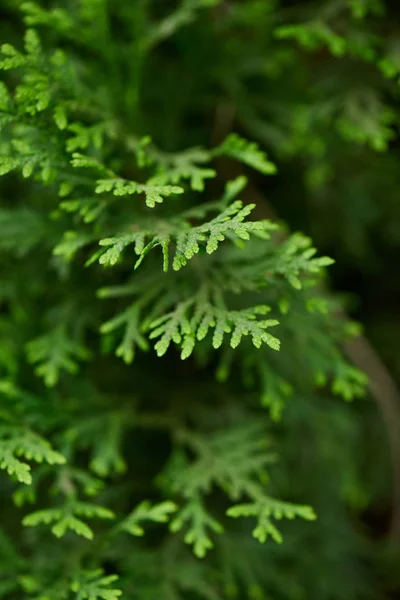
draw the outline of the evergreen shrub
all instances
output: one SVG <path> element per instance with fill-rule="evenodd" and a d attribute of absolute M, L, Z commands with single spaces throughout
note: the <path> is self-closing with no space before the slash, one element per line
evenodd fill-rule
<path fill-rule="evenodd" d="M 316 250 L 310 237 L 299 230 L 307 212 L 311 213 L 320 248 L 333 248 L 336 237 L 353 257 L 355 236 L 362 238 L 370 222 L 393 223 L 396 195 L 371 193 L 399 177 L 388 149 L 396 136 L 400 46 L 389 8 L 379 0 L 327 0 L 301 3 L 273 0 L 3 0 L 0 27 L 0 302 L 0 598 L 42 600 L 185 600 L 206 599 L 343 600 L 378 599 L 376 576 L 368 567 L 368 545 L 351 515 L 367 506 L 374 493 L 355 455 L 363 449 L 361 418 L 366 401 L 346 402 L 364 396 L 368 377 L 347 358 L 344 345 L 361 329 L 346 316 L 342 299 L 328 290 L 331 259 Z"/>

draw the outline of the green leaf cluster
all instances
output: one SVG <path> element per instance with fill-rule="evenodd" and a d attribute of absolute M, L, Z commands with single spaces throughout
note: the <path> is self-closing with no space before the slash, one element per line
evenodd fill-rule
<path fill-rule="evenodd" d="M 400 70 L 396 39 L 382 37 L 392 15 L 379 0 L 310 3 L 292 7 L 284 1 L 194 0 L 165 1 L 89 0 L 58 2 L 5 0 L 0 30 L 0 204 L 0 599 L 57 600 L 185 600 L 230 598 L 292 600 L 377 600 L 374 577 L 361 567 L 362 545 L 347 507 L 366 507 L 373 494 L 355 457 L 365 443 L 357 407 L 344 402 L 364 396 L 368 380 L 350 361 L 342 348 L 358 330 L 344 315 L 343 303 L 329 291 L 327 268 L 335 262 L 327 256 L 337 235 L 349 256 L 357 256 L 356 248 L 370 248 L 369 231 L 378 223 L 400 241 L 394 215 L 396 170 L 385 154 L 397 137 L 397 99 Z M 305 228 L 310 213 L 317 243 L 296 229 Z M 375 159 L 382 167 L 382 175 L 373 179 Z M 296 224 L 294 233 L 275 213 Z"/>

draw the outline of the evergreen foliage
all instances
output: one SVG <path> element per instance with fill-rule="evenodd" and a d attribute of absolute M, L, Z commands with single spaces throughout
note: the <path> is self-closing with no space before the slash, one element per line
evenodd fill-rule
<path fill-rule="evenodd" d="M 326 239 L 338 234 L 352 247 L 346 229 L 353 207 L 343 178 L 346 160 L 356 168 L 349 185 L 358 203 L 369 184 L 357 179 L 363 151 L 389 163 L 391 154 L 384 154 L 396 136 L 400 58 L 396 33 L 386 36 L 391 11 L 382 0 L 349 0 L 296 3 L 273 0 L 167 0 L 67 0 L 63 2 L 4 0 L 0 34 L 0 410 L 0 598 L 42 600 L 189 600 L 193 599 L 356 600 L 378 598 L 375 578 L 364 566 L 364 549 L 345 507 L 367 506 L 372 494 L 352 456 L 362 435 L 356 408 L 342 403 L 364 395 L 368 378 L 346 356 L 342 345 L 360 332 L 358 326 L 344 316 L 341 301 L 328 291 L 326 271 L 334 260 L 319 254 L 307 234 L 291 231 L 265 209 L 265 198 L 295 197 L 302 191 L 281 182 L 280 166 L 300 165 L 319 223 L 324 209 L 334 219 L 325 226 Z M 394 200 L 390 193 L 373 209 L 382 223 L 392 219 L 392 239 L 400 239 L 391 210 Z M 253 185 L 263 187 L 259 202 L 251 200 Z M 338 213 L 344 222 L 335 229 Z"/>

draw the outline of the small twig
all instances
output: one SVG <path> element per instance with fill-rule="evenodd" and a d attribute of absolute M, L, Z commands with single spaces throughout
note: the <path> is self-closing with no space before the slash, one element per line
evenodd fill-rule
<path fill-rule="evenodd" d="M 364 335 L 344 342 L 344 348 L 354 364 L 368 375 L 370 390 L 380 409 L 387 432 L 391 454 L 393 484 L 392 482 L 393 492 L 391 522 L 389 529 L 389 535 L 392 541 L 400 539 L 400 393 L 394 380 L 381 359 L 368 340 Z"/>

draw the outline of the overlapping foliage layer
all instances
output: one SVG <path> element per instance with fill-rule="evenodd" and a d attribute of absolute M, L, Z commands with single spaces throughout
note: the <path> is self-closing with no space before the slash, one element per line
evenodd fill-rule
<path fill-rule="evenodd" d="M 358 186 L 339 177 L 345 153 L 355 164 L 366 147 L 368 156 L 386 150 L 394 136 L 398 116 L 384 99 L 396 96 L 400 64 L 397 39 L 380 35 L 388 20 L 380 0 L 327 1 L 290 7 L 276 1 L 183 0 L 179 2 L 83 0 L 28 2 L 5 0 L 1 26 L 0 137 L 0 300 L 0 490 L 2 523 L 0 533 L 0 598 L 50 600 L 230 598 L 308 600 L 376 598 L 373 578 L 363 571 L 363 547 L 345 508 L 368 505 L 369 493 L 350 458 L 360 446 L 360 428 L 352 410 L 335 395 L 349 400 L 363 396 L 367 377 L 348 362 L 341 348 L 344 341 L 357 333 L 357 326 L 343 318 L 340 302 L 326 291 L 325 268 L 333 261 L 318 254 L 307 235 L 290 232 L 270 215 L 266 199 L 299 192 L 281 181 L 278 167 L 297 160 L 314 201 L 327 211 L 353 210 L 340 190 Z M 377 209 L 384 217 L 394 200 L 389 194 Z M 251 198 L 255 183 L 265 190 L 254 204 Z"/>

